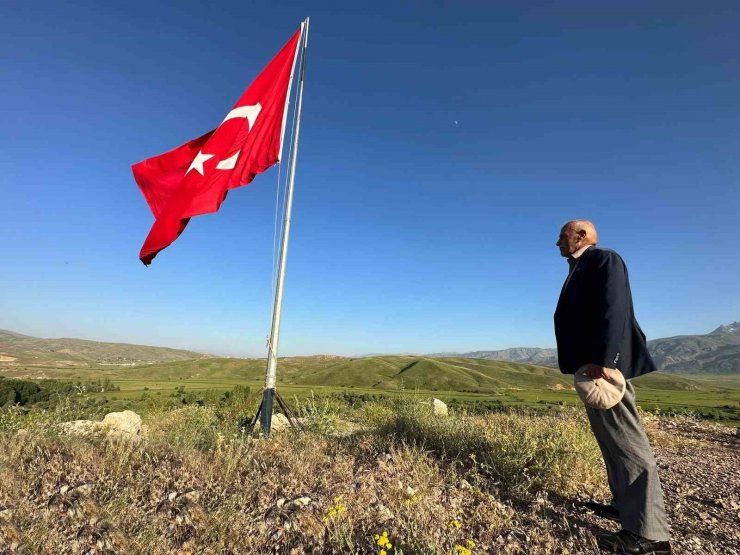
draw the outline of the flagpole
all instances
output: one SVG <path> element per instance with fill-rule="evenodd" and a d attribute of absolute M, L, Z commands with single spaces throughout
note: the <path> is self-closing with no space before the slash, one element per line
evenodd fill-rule
<path fill-rule="evenodd" d="M 309 18 L 306 18 L 302 25 L 302 36 L 301 70 L 298 87 L 296 110 L 296 120 L 288 178 L 288 186 L 286 196 L 286 203 L 279 259 L 279 264 L 270 335 L 268 342 L 268 357 L 262 403 L 260 409 L 260 425 L 262 434 L 269 434 L 271 427 L 273 400 L 276 394 L 276 381 L 277 359 L 281 319 L 282 304 L 290 227 L 295 174 L 301 118 L 304 77 L 308 36 Z"/>

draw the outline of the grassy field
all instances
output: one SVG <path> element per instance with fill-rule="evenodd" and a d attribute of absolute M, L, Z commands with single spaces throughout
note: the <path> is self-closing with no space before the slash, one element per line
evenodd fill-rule
<path fill-rule="evenodd" d="M 285 398 L 326 395 L 347 391 L 362 394 L 394 396 L 410 392 L 426 397 L 434 396 L 448 402 L 497 401 L 506 406 L 578 405 L 579 401 L 572 387 L 571 377 L 550 368 L 506 362 L 460 358 L 437 359 L 413 356 L 380 356 L 355 359 L 329 356 L 282 358 L 279 364 L 279 389 Z M 121 390 L 89 394 L 94 398 L 135 404 L 146 399 L 171 397 L 184 393 L 210 392 L 217 394 L 232 390 L 236 385 L 247 386 L 256 392 L 262 385 L 265 363 L 263 359 L 234 359 L 212 358 L 136 366 L 57 367 L 37 366 L 0 366 L 0 374 L 10 378 L 80 380 L 111 379 Z M 655 373 L 635 380 L 639 405 L 648 410 L 705 412 L 704 417 L 740 423 L 740 376 L 695 376 Z"/>
<path fill-rule="evenodd" d="M 301 427 L 266 439 L 251 436 L 246 425 L 257 409 L 265 360 L 205 359 L 135 366 L 61 367 L 0 365 L 0 376 L 34 380 L 21 385 L 39 389 L 66 386 L 67 395 L 50 396 L 27 408 L 7 403 L 0 411 L 0 553 L 217 554 L 319 553 L 393 555 L 431 554 L 588 555 L 597 553 L 594 537 L 603 523 L 575 508 L 577 500 L 608 498 L 601 456 L 569 377 L 549 368 L 486 360 L 391 356 L 352 359 L 326 356 L 281 359 L 278 370 L 280 392 L 301 419 Z M 665 415 L 645 413 L 644 424 L 660 457 L 669 503 L 677 555 L 692 552 L 700 530 L 704 554 L 726 553 L 734 539 L 717 531 L 734 529 L 733 497 L 720 507 L 716 490 L 705 494 L 676 471 L 708 460 L 727 464 L 711 468 L 711 476 L 735 476 L 735 455 L 726 445 L 735 431 L 691 418 L 664 417 L 685 411 L 740 426 L 740 376 L 682 376 L 658 373 L 635 380 L 639 405 Z M 67 423 L 80 419 L 101 420 L 105 414 L 129 408 L 142 416 L 141 435 L 121 440 L 104 436 L 71 434 Z M 453 410 L 448 418 L 432 415 L 430 397 L 446 400 Z M 723 528 L 707 527 L 696 515 L 715 507 Z M 695 528 L 678 527 L 684 511 Z M 725 443 L 697 439 L 698 430 Z"/>
<path fill-rule="evenodd" d="M 536 511 L 521 511 L 532 500 L 546 496 L 603 495 L 605 482 L 599 464 L 599 453 L 579 411 L 527 418 L 503 414 L 458 421 L 433 418 L 427 404 L 409 403 L 407 399 L 392 405 L 368 405 L 353 415 L 364 429 L 353 435 L 337 434 L 334 428 L 277 436 L 266 442 L 236 432 L 232 419 L 210 407 L 188 406 L 145 415 L 146 441 L 107 441 L 94 437 L 69 437 L 59 430 L 69 415 L 57 412 L 38 415 L 0 414 L 0 500 L 6 508 L 0 519 L 0 549 L 4 540 L 13 552 L 48 554 L 64 552 L 154 554 L 182 553 L 245 554 L 259 553 L 448 554 L 490 553 L 510 530 L 531 529 L 527 553 L 551 553 L 552 545 L 568 545 L 573 554 L 593 543 L 593 538 L 544 529 Z M 507 553 L 521 553 L 522 539 L 507 539 Z"/>
<path fill-rule="evenodd" d="M 70 433 L 69 421 L 99 415 L 79 413 L 80 404 L 71 399 L 46 411 L 0 410 L 0 553 L 92 553 L 157 555 L 195 553 L 230 555 L 266 554 L 481 555 L 489 552 L 513 555 L 598 554 L 594 538 L 605 524 L 576 506 L 582 499 L 607 499 L 606 479 L 599 450 L 582 409 L 560 406 L 545 414 L 530 410 L 434 416 L 429 402 L 419 403 L 412 393 L 393 391 L 381 400 L 342 406 L 328 397 L 296 400 L 302 419 L 301 430 L 292 429 L 267 439 L 251 436 L 240 424 L 241 403 L 233 395 L 223 402 L 206 405 L 150 405 L 142 410 L 143 426 L 137 435 L 105 436 L 106 432 Z M 715 496 L 689 488 L 674 469 L 713 455 L 730 459 L 718 472 L 733 472 L 735 466 L 729 448 L 693 438 L 698 429 L 713 435 L 735 437 L 718 426 L 683 418 L 670 419 L 645 414 L 645 426 L 662 459 L 661 478 L 684 489 L 667 489 L 675 543 L 685 546 L 675 554 L 693 554 L 697 531 L 708 527 L 700 522 L 693 528 L 678 527 L 680 505 L 690 516 L 705 510 Z M 733 553 L 736 540 L 714 528 L 701 537 L 703 554 Z M 711 514 L 722 521 L 722 530 L 732 530 L 734 497 Z M 116 396 L 142 392 L 145 384 L 175 384 L 133 379 Z M 678 425 L 691 435 L 676 435 Z M 285 386 L 297 393 L 311 389 Z"/>

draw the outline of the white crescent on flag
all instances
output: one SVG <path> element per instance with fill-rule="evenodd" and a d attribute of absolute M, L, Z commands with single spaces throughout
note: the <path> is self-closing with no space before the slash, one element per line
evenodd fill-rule
<path fill-rule="evenodd" d="M 244 118 L 248 120 L 250 132 L 262 108 L 259 102 L 257 104 L 238 107 L 231 110 L 223 120 L 221 125 L 227 121 L 238 118 Z M 204 153 L 200 150 L 185 174 L 186 176 L 193 168 L 202 175 L 204 175 L 203 163 L 213 157 L 214 155 Z M 231 156 L 218 162 L 215 169 L 224 170 L 230 170 L 234 169 L 240 152 L 237 152 Z"/>
<path fill-rule="evenodd" d="M 248 118 L 250 129 L 254 126 L 254 123 L 262 108 L 261 104 L 259 102 L 255 105 L 238 107 L 231 110 L 221 124 L 231 119 L 238 118 Z"/>

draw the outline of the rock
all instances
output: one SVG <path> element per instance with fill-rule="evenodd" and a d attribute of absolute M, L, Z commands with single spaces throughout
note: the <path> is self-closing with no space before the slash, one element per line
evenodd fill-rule
<path fill-rule="evenodd" d="M 62 423 L 60 427 L 60 431 L 67 434 L 85 436 L 97 433 L 105 433 L 109 439 L 117 439 L 140 440 L 144 434 L 144 430 L 141 417 L 133 411 L 127 410 L 127 411 L 111 413 L 107 414 L 101 422 L 86 420 L 80 420 Z"/>
<path fill-rule="evenodd" d="M 274 413 L 272 416 L 271 429 L 271 433 L 279 433 L 287 430 L 291 428 L 291 425 L 288 419 L 284 414 L 280 413 Z M 261 424 L 259 420 L 255 423 L 254 432 L 259 432 L 261 428 Z"/>
<path fill-rule="evenodd" d="M 271 426 L 271 431 L 277 432 L 281 432 L 290 429 L 291 425 L 287 417 L 281 413 L 273 414 Z"/>
<path fill-rule="evenodd" d="M 61 423 L 61 432 L 73 435 L 89 435 L 98 431 L 100 423 L 94 421 L 84 420 L 78 420 L 74 421 Z"/>
<path fill-rule="evenodd" d="M 434 415 L 439 416 L 448 416 L 448 408 L 445 403 L 438 399 L 434 398 L 432 401 L 432 411 Z"/>
<path fill-rule="evenodd" d="M 375 517 L 378 521 L 382 523 L 395 518 L 394 513 L 390 509 L 380 502 L 377 502 L 374 507 L 375 511 Z"/>
<path fill-rule="evenodd" d="M 302 496 L 291 501 L 291 504 L 296 507 L 299 508 L 308 506 L 311 502 L 312 501 L 310 497 L 306 496 Z"/>
<path fill-rule="evenodd" d="M 140 436 L 142 432 L 142 419 L 138 414 L 129 410 L 125 410 L 127 411 L 110 413 L 105 416 L 100 426 L 105 429 L 109 435 L 124 436 L 127 434 L 133 436 Z"/>

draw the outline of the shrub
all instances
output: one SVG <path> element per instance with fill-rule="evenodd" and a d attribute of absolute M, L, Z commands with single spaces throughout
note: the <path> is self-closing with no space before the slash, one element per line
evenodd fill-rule
<path fill-rule="evenodd" d="M 151 414 L 149 420 L 149 434 L 152 440 L 165 443 L 174 448 L 181 450 L 187 450 L 192 449 L 202 451 L 214 449 L 217 443 L 217 434 L 229 424 L 218 419 L 213 408 L 194 405 L 189 405 L 177 409 L 164 411 L 159 414 Z"/>
<path fill-rule="evenodd" d="M 337 418 L 342 409 L 342 405 L 333 398 L 324 396 L 316 396 L 312 393 L 310 397 L 300 398 L 294 396 L 295 410 L 297 417 L 301 419 L 302 427 L 307 430 L 324 435 L 330 434 L 336 432 L 337 428 Z"/>
<path fill-rule="evenodd" d="M 505 405 L 500 400 L 484 399 L 460 400 L 456 398 L 447 403 L 450 408 L 455 410 L 462 411 L 472 414 L 484 414 L 492 412 L 502 412 L 506 410 Z"/>
<path fill-rule="evenodd" d="M 582 411 L 562 410 L 559 414 L 550 416 L 537 415 L 524 410 L 494 413 L 481 417 L 446 418 L 433 416 L 429 405 L 408 400 L 403 402 L 389 420 L 377 430 L 381 436 L 389 436 L 427 450 L 443 461 L 463 465 L 492 479 L 503 489 L 515 494 L 528 494 L 542 489 L 561 495 L 572 495 L 586 489 L 592 493 L 604 484 L 602 472 L 593 471 L 602 468 L 600 453 Z"/>
<path fill-rule="evenodd" d="M 355 392 L 344 391 L 342 392 L 331 394 L 331 398 L 351 408 L 358 408 L 370 404 L 388 403 L 389 399 L 388 395 L 380 394 L 357 393 Z"/>

